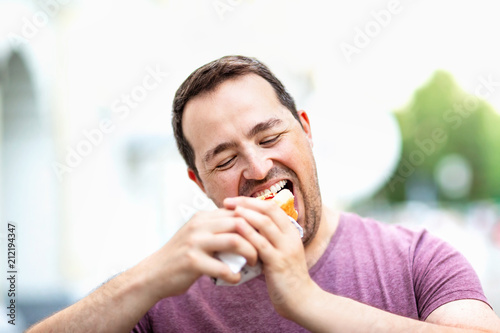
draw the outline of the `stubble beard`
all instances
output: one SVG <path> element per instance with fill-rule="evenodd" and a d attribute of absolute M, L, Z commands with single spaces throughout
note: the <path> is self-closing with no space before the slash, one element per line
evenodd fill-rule
<path fill-rule="evenodd" d="M 309 181 L 309 186 L 301 190 L 303 196 L 305 213 L 304 225 L 303 227 L 304 231 L 304 235 L 302 239 L 304 246 L 308 245 L 312 241 L 316 235 L 319 228 L 320 223 L 322 215 L 322 205 L 321 196 L 318 179 L 317 172 L 315 164 L 314 163 L 314 168 Z"/>

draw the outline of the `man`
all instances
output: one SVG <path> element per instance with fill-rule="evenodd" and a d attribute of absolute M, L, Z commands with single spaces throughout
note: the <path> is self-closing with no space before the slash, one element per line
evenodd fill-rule
<path fill-rule="evenodd" d="M 199 68 L 182 84 L 175 96 L 173 126 L 179 149 L 188 166 L 188 175 L 219 208 L 214 211 L 197 213 L 159 250 L 134 267 L 108 282 L 84 299 L 33 327 L 31 332 L 59 331 L 84 332 L 90 331 L 231 332 L 259 331 L 378 332 L 407 331 L 456 331 L 469 330 L 499 331 L 500 320 L 487 304 L 477 277 L 465 259 L 446 244 L 423 231 L 414 232 L 345 213 L 338 214 L 322 205 L 313 153 L 310 121 L 305 111 L 295 109 L 294 102 L 281 84 L 263 64 L 252 58 L 231 56 L 219 59 Z M 264 274 L 237 286 L 215 286 L 209 277 L 219 278 L 231 283 L 237 283 L 242 275 L 232 272 L 227 265 L 214 257 L 216 252 L 231 252 L 243 256 L 251 266 L 261 260 Z M 252 198 L 266 190 L 279 191 L 284 186 L 294 193 L 299 223 L 305 231 L 302 239 L 283 211 L 273 203 Z"/>

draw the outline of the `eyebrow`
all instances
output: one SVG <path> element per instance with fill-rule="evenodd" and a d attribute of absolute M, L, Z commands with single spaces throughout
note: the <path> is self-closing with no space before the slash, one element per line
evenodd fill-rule
<path fill-rule="evenodd" d="M 249 138 L 253 137 L 257 134 L 279 125 L 283 123 L 282 119 L 276 118 L 271 118 L 265 121 L 258 123 L 254 126 L 247 132 L 246 137 Z M 207 163 L 217 155 L 228 149 L 233 148 L 237 146 L 237 142 L 224 142 L 219 144 L 215 147 L 209 150 L 204 154 L 203 161 Z"/>

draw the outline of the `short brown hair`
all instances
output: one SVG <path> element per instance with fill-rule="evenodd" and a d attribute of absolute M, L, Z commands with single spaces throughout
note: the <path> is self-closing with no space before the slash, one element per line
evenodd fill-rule
<path fill-rule="evenodd" d="M 281 104 L 287 108 L 300 123 L 294 100 L 274 74 L 269 69 L 269 68 L 255 58 L 240 56 L 226 56 L 213 61 L 197 69 L 181 84 L 176 93 L 173 102 L 173 109 L 172 124 L 177 146 L 188 167 L 191 168 L 199 179 L 199 175 L 195 165 L 195 159 L 194 152 L 190 144 L 185 137 L 182 128 L 182 118 L 184 109 L 189 100 L 200 94 L 212 91 L 216 89 L 218 85 L 229 79 L 248 74 L 255 74 L 260 76 L 270 83 L 274 89 Z"/>

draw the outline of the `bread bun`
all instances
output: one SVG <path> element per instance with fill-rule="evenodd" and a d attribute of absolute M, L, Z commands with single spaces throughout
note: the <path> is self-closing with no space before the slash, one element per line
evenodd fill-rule
<path fill-rule="evenodd" d="M 291 217 L 296 221 L 298 217 L 298 213 L 294 207 L 294 197 L 290 190 L 284 189 L 277 193 L 271 193 L 258 197 L 258 199 L 265 200 L 271 200 L 279 205 L 281 209 L 282 209 Z"/>

